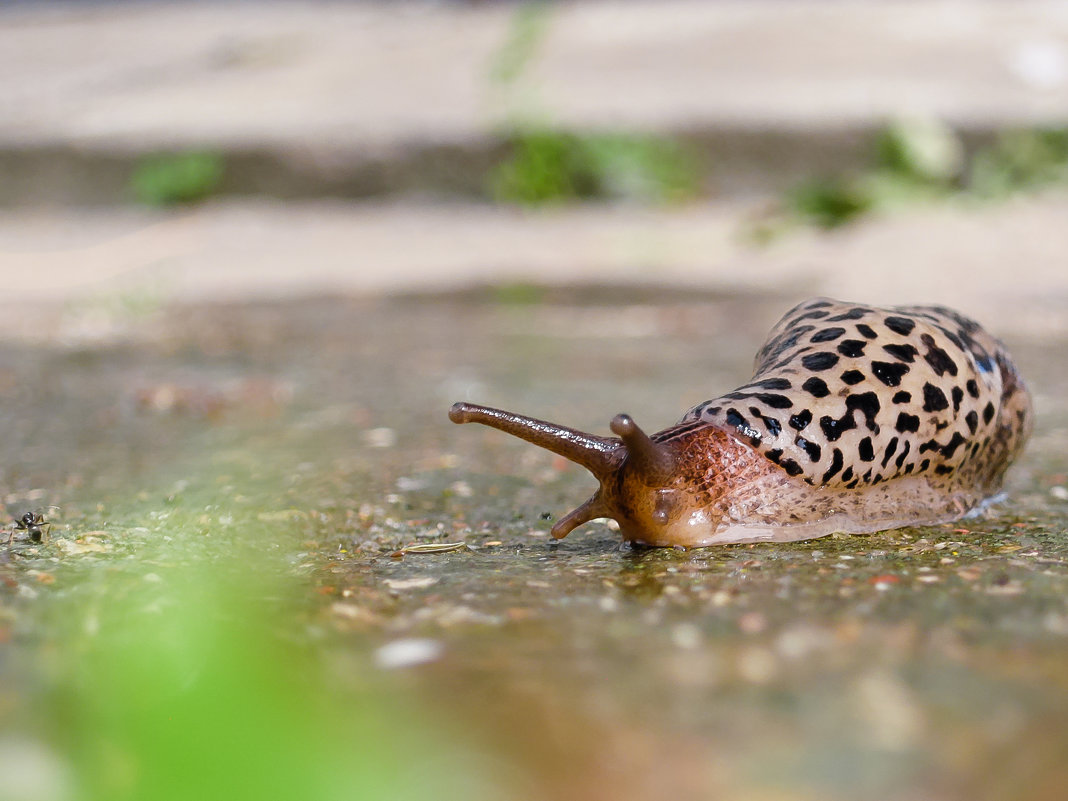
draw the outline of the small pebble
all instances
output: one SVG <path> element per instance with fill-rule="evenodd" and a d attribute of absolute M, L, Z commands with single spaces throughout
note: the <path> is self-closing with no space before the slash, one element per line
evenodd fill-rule
<path fill-rule="evenodd" d="M 777 669 L 777 665 L 774 655 L 768 650 L 764 648 L 751 648 L 745 650 L 740 654 L 737 667 L 739 673 L 744 680 L 754 684 L 764 684 L 774 678 Z"/>
<path fill-rule="evenodd" d="M 740 617 L 738 621 L 739 630 L 747 634 L 756 634 L 764 631 L 767 625 L 767 621 L 764 615 L 759 612 L 747 612 Z"/>
<path fill-rule="evenodd" d="M 725 590 L 718 590 L 711 596 L 711 602 L 714 607 L 724 607 L 731 603 L 731 594 Z"/>
<path fill-rule="evenodd" d="M 697 647 L 700 643 L 701 638 L 700 631 L 695 625 L 688 623 L 683 623 L 674 626 L 671 632 L 671 638 L 674 645 L 679 648 L 687 650 L 691 650 Z"/>
<path fill-rule="evenodd" d="M 455 495 L 462 498 L 469 498 L 473 496 L 474 492 L 470 484 L 465 481 L 456 481 L 449 487 Z"/>
<path fill-rule="evenodd" d="M 386 670 L 390 670 L 411 667 L 435 661 L 441 657 L 444 651 L 444 647 L 440 642 L 427 638 L 409 638 L 394 641 L 380 647 L 374 652 L 374 660 L 377 667 Z"/>
<path fill-rule="evenodd" d="M 377 448 L 391 448 L 397 443 L 397 434 L 393 429 L 385 427 L 381 427 L 367 430 L 364 434 L 364 442 L 368 447 Z"/>
<path fill-rule="evenodd" d="M 899 577 L 891 574 L 872 576 L 868 581 L 878 591 L 884 592 L 887 591 L 900 582 Z"/>
<path fill-rule="evenodd" d="M 440 580 L 436 577 L 425 576 L 405 579 L 385 579 L 385 584 L 392 590 L 396 591 L 426 588 L 435 584 Z"/>

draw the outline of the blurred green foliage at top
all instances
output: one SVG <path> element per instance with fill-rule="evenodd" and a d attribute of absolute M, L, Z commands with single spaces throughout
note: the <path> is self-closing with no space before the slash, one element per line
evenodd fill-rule
<path fill-rule="evenodd" d="M 516 9 L 511 22 L 508 38 L 492 59 L 490 70 L 490 77 L 493 82 L 505 86 L 512 85 L 521 78 L 537 51 L 549 27 L 551 5 L 545 0 L 534 0 L 522 4 Z"/>
<path fill-rule="evenodd" d="M 948 126 L 935 120 L 913 119 L 896 121 L 887 126 L 877 139 L 872 166 L 855 174 L 815 178 L 797 187 L 785 197 L 785 208 L 803 221 L 827 229 L 840 227 L 869 212 L 891 210 L 915 203 L 953 198 L 987 200 L 1000 199 L 1019 192 L 1034 191 L 1051 185 L 1068 183 L 1068 129 L 1039 129 L 1008 131 L 998 136 L 992 144 L 978 149 L 969 159 L 959 138 Z"/>
<path fill-rule="evenodd" d="M 489 191 L 495 201 L 539 205 L 579 200 L 629 200 L 655 204 L 693 198 L 700 186 L 692 157 L 676 142 L 656 136 L 616 132 L 570 132 L 550 123 L 552 114 L 539 109 L 539 101 L 528 92 L 523 80 L 551 27 L 553 5 L 545 0 L 535 0 L 516 7 L 507 37 L 489 64 L 489 80 L 499 93 L 498 99 L 509 121 L 504 134 L 511 153 L 491 174 Z"/>
<path fill-rule="evenodd" d="M 515 130 L 509 137 L 514 154 L 498 167 L 492 178 L 492 196 L 499 201 L 536 205 L 573 200 L 610 199 L 660 203 L 684 200 L 697 194 L 698 178 L 690 159 L 683 149 L 672 142 L 655 137 L 626 134 L 581 134 L 534 128 Z"/>
<path fill-rule="evenodd" d="M 158 155 L 143 159 L 136 168 L 131 179 L 131 188 L 137 200 L 147 205 L 162 206 L 200 201 L 208 197 L 218 189 L 224 175 L 224 164 L 221 155 L 200 151 Z"/>
<path fill-rule="evenodd" d="M 998 198 L 1018 191 L 1039 189 L 1051 185 L 1068 182 L 1068 128 L 1056 128 L 1005 132 L 993 146 L 980 152 L 973 161 L 969 187 L 976 195 L 986 198 Z"/>

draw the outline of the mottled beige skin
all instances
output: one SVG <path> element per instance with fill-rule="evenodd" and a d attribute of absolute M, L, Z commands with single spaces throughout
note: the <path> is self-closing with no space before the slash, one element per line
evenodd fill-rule
<path fill-rule="evenodd" d="M 756 357 L 756 372 L 748 384 L 689 410 L 676 426 L 648 437 L 626 414 L 613 419 L 612 429 L 620 438 L 595 437 L 538 420 L 466 404 L 456 404 L 449 415 L 456 422 L 480 422 L 509 432 L 585 465 L 602 484 L 593 498 L 555 524 L 553 534 L 560 538 L 586 521 L 602 516 L 617 520 L 624 539 L 651 545 L 687 547 L 770 540 L 786 541 L 818 537 L 837 531 L 857 533 L 955 520 L 998 493 L 1006 470 L 1022 449 L 1032 427 L 1031 398 L 1003 346 L 969 319 L 945 308 L 916 306 L 885 309 L 815 298 L 792 309 L 774 329 Z"/>

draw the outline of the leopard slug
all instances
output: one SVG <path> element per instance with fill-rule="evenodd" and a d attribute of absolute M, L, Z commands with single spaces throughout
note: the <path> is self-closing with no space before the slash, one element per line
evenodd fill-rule
<path fill-rule="evenodd" d="M 521 415 L 467 403 L 456 403 L 448 414 L 454 423 L 478 422 L 557 453 L 591 471 L 601 486 L 585 503 L 556 522 L 551 533 L 559 539 L 593 518 L 614 518 L 624 539 L 649 545 L 689 547 L 760 541 L 794 541 L 840 532 L 858 533 L 951 521 L 979 508 L 999 492 L 1006 469 L 1021 451 L 1033 425 L 1031 397 L 1003 345 L 972 320 L 943 306 L 910 306 L 882 308 L 818 298 L 796 305 L 777 323 L 755 357 L 755 373 L 746 385 L 689 409 L 676 425 L 649 436 L 626 414 L 617 415 L 609 425 L 615 437 L 597 436 Z"/>

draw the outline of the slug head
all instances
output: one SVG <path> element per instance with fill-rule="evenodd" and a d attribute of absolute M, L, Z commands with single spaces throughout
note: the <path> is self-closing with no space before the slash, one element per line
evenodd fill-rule
<path fill-rule="evenodd" d="M 557 521 L 551 532 L 558 540 L 589 520 L 605 517 L 616 520 L 625 539 L 652 545 L 684 545 L 692 543 L 691 526 L 708 525 L 709 521 L 680 459 L 686 440 L 686 435 L 660 442 L 654 441 L 626 414 L 617 415 L 609 425 L 617 437 L 600 437 L 536 419 L 473 404 L 457 403 L 449 410 L 450 419 L 456 423 L 477 422 L 506 432 L 565 457 L 589 470 L 600 483 L 600 488 L 589 500 Z"/>

